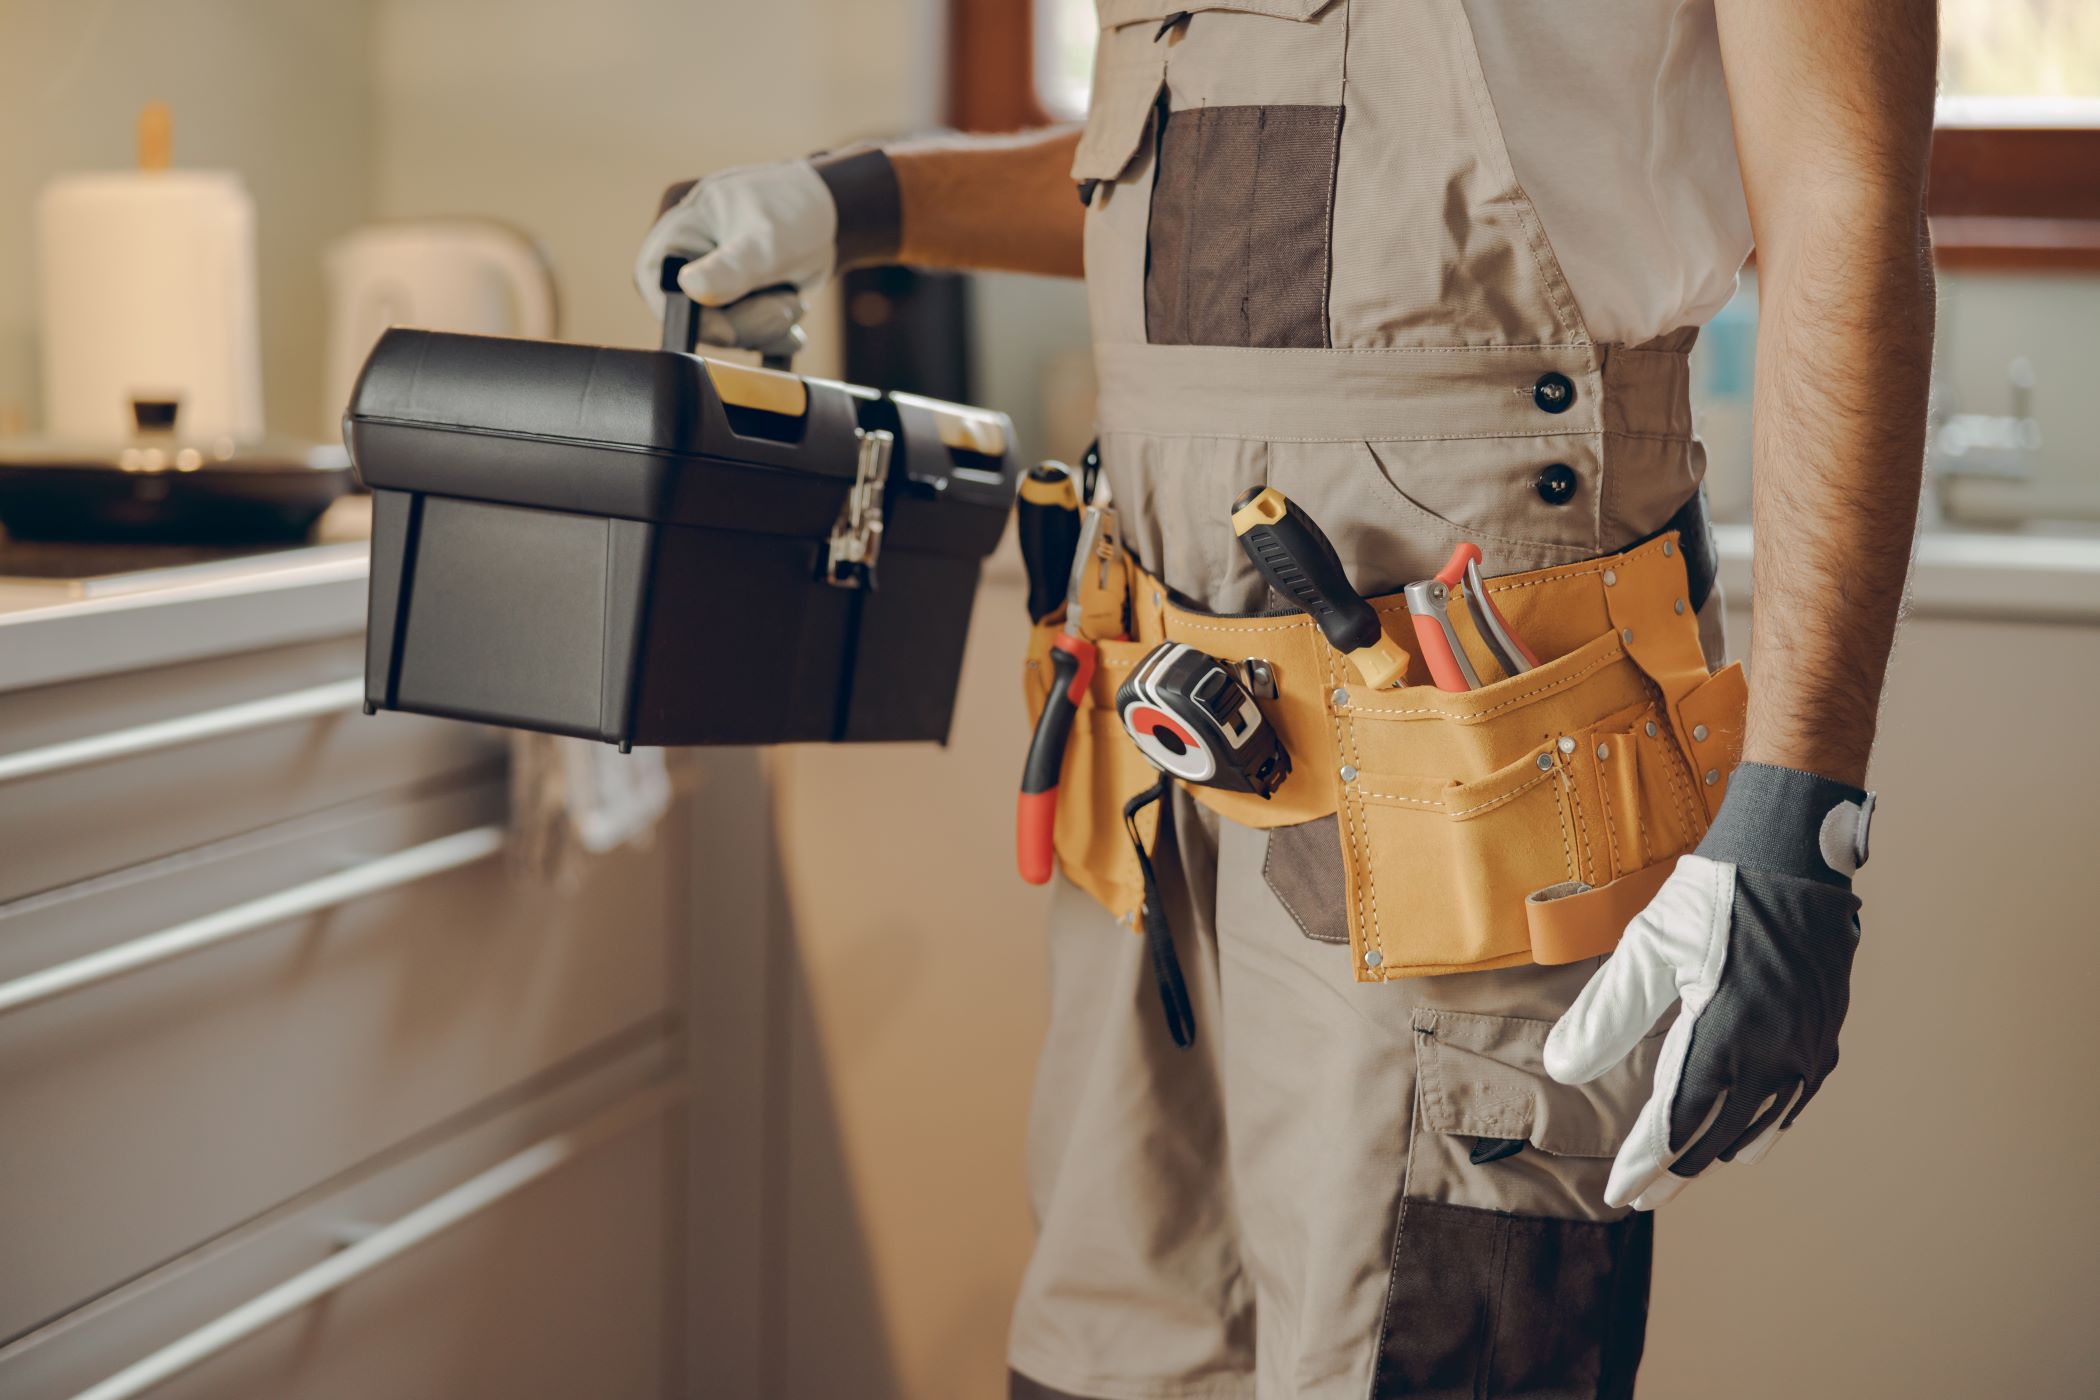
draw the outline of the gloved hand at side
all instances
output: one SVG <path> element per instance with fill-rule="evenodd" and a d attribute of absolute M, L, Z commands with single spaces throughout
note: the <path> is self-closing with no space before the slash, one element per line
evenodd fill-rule
<path fill-rule="evenodd" d="M 1810 773 L 1746 762 L 1735 770 L 1719 815 L 1695 853 L 1686 856 L 1551 1032 L 1545 1048 L 1545 1067 L 1557 1081 L 1587 1083 L 1622 1061 L 1676 1002 L 1682 1008 L 1664 1039 L 1650 1096 L 1612 1167 L 1606 1203 L 1649 1211 L 1666 1202 L 1715 1160 L 1755 1162 L 1796 1118 L 1835 1066 L 1859 924 L 1850 879 L 1866 858 L 1873 794 Z"/>
<path fill-rule="evenodd" d="M 901 203 L 894 171 L 881 150 L 869 148 L 814 159 L 732 168 L 702 178 L 658 217 L 638 252 L 634 273 L 637 288 L 659 321 L 665 305 L 660 270 L 672 254 L 690 259 L 677 276 L 682 291 L 703 307 L 699 337 L 709 344 L 791 354 L 799 345 L 803 298 L 823 286 L 838 271 L 894 258 L 901 228 Z"/>

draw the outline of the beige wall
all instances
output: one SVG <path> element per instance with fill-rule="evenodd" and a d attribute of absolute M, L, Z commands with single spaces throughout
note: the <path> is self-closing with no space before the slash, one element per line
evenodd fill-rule
<path fill-rule="evenodd" d="M 158 98 L 172 105 L 178 165 L 239 170 L 257 202 L 266 415 L 270 425 L 305 434 L 319 417 L 323 319 L 319 250 L 327 240 L 366 217 L 371 183 L 370 16 L 366 0 L 0 0 L 0 434 L 35 426 L 40 415 L 32 206 L 38 189 L 53 175 L 74 170 L 127 168 L 135 163 L 135 120 L 142 102 Z"/>
<path fill-rule="evenodd" d="M 854 139 L 928 126 L 939 111 L 939 6 L 930 0 L 765 0 L 370 0 L 375 9 L 376 210 L 386 217 L 477 214 L 509 220 L 543 241 L 557 269 L 567 336 L 604 343 L 650 343 L 654 331 L 629 283 L 632 255 L 665 184 L 727 165 L 797 156 Z"/>
<path fill-rule="evenodd" d="M 1961 1400 L 1985 1396 L 2069 1400 L 2092 1395 L 2100 1372 L 2100 1335 L 2089 1322 L 2100 1290 L 2100 1211 L 2090 1181 L 2100 1148 L 2094 1066 L 2100 1063 L 2100 925 L 2089 892 L 2100 760 L 2088 742 L 2100 678 L 2100 626 L 1914 617 L 1900 639 L 1872 779 L 1880 794 L 1871 862 L 1861 877 L 1863 935 L 1840 1068 L 1780 1149 L 1754 1169 L 1721 1169 L 1662 1213 L 1645 1397 L 1714 1400 Z M 1738 643 L 1747 635 L 1747 613 L 1737 605 L 1729 622 Z"/>

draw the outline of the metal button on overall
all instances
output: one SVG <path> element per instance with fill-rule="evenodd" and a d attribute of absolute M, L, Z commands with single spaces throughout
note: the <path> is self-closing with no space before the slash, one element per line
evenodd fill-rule
<path fill-rule="evenodd" d="M 1562 413 L 1572 406 L 1575 398 L 1575 390 L 1572 382 L 1567 376 L 1556 371 L 1550 371 L 1538 378 L 1533 387 L 1533 399 L 1538 408 L 1550 414 Z"/>
<path fill-rule="evenodd" d="M 1541 470 L 1535 480 L 1535 489 L 1542 500 L 1551 505 L 1565 505 L 1572 499 L 1579 483 L 1579 479 L 1573 469 L 1565 463 L 1555 463 Z"/>

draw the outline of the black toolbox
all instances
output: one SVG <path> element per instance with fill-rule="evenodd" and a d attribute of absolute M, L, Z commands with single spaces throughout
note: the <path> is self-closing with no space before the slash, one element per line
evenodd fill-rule
<path fill-rule="evenodd" d="M 1004 415 L 679 353 L 391 329 L 372 350 L 345 418 L 346 443 L 374 503 L 365 705 L 637 745 L 946 740 L 981 563 L 1001 537 L 1020 473 Z M 690 345 L 690 317 L 673 308 L 665 337 Z"/>

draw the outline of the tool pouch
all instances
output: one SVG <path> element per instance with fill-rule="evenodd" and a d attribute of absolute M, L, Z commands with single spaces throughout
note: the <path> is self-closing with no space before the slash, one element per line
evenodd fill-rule
<path fill-rule="evenodd" d="M 1122 814 L 1125 803 L 1151 786 L 1158 776 L 1121 725 L 1113 704 L 1116 690 L 1151 649 L 1151 643 L 1111 640 L 1096 643 L 1097 661 L 1088 694 L 1075 713 L 1066 747 L 1054 828 L 1054 847 L 1063 873 L 1125 923 L 1137 928 L 1137 913 L 1143 901 L 1142 871 Z M 1060 613 L 1033 628 L 1024 673 L 1024 694 L 1031 726 L 1047 700 L 1052 673 L 1048 654 L 1064 620 Z M 1148 850 L 1155 841 L 1159 814 L 1156 804 L 1133 818 Z"/>
<path fill-rule="evenodd" d="M 1058 816 L 1057 852 L 1069 877 L 1126 920 L 1141 902 L 1138 866 L 1121 826 L 1121 804 L 1155 778 L 1116 720 L 1110 701 L 1123 676 L 1158 640 L 1181 640 L 1228 661 L 1263 660 L 1279 691 L 1260 703 L 1293 755 L 1294 773 L 1272 801 L 1211 788 L 1194 788 L 1195 798 L 1240 824 L 1265 829 L 1334 818 L 1346 880 L 1342 889 L 1356 978 L 1369 982 L 1603 955 L 1712 821 L 1740 752 L 1746 686 L 1739 665 L 1709 674 L 1674 532 L 1610 557 L 1486 581 L 1495 603 L 1543 662 L 1520 676 L 1504 676 L 1458 606 L 1452 622 L 1485 684 L 1469 692 L 1436 690 L 1416 657 L 1405 687 L 1371 692 L 1306 617 L 1224 618 L 1174 608 L 1154 581 L 1137 574 L 1131 594 L 1134 641 L 1105 643 L 1089 706 L 1075 725 Z M 1038 628 L 1030 654 L 1029 703 L 1039 707 L 1047 687 L 1049 628 Z M 1391 638 L 1410 636 L 1404 598 L 1373 599 Z"/>
<path fill-rule="evenodd" d="M 1543 660 L 1537 668 L 1460 693 L 1419 686 L 1376 692 L 1350 685 L 1341 664 L 1330 664 L 1339 836 L 1343 846 L 1350 936 L 1358 980 L 1431 975 L 1533 962 L 1562 963 L 1611 952 L 1621 933 L 1708 826 L 1739 754 L 1746 689 L 1739 666 L 1708 675 L 1675 535 L 1570 568 L 1489 580 L 1490 595 Z M 1478 666 L 1489 654 L 1468 631 L 1462 638 Z"/>

